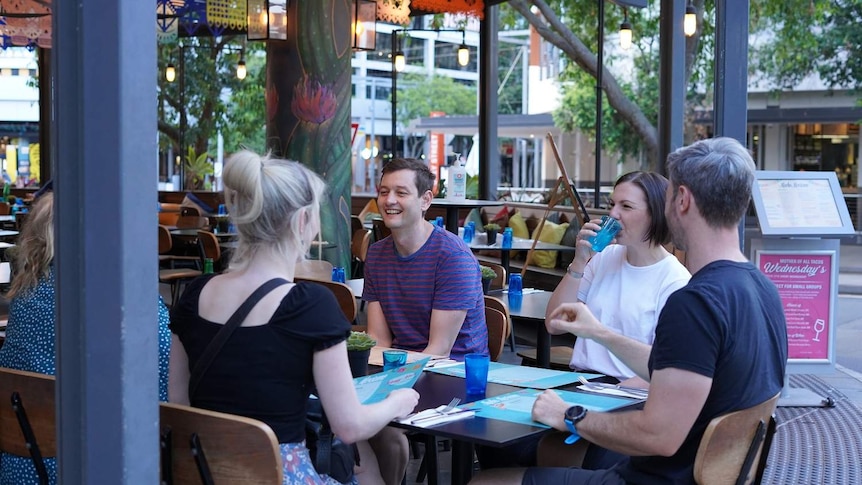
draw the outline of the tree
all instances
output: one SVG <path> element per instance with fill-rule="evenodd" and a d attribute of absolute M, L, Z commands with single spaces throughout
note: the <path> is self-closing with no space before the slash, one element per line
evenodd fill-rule
<path fill-rule="evenodd" d="M 829 2 L 806 0 L 765 0 L 751 3 L 750 31 L 757 41 L 750 53 L 750 66 L 763 78 L 778 88 L 790 88 L 814 72 L 831 87 L 859 88 L 862 80 L 862 30 L 858 26 L 862 19 L 862 3 L 857 0 L 836 0 Z M 595 80 L 597 72 L 596 39 L 597 0 L 510 0 L 509 5 L 523 17 L 543 38 L 563 51 L 571 63 L 561 77 L 563 88 L 563 103 L 555 114 L 555 121 L 564 129 L 595 133 Z M 630 77 L 620 76 L 607 68 L 622 59 L 606 55 L 603 73 L 605 100 L 603 131 L 605 137 L 624 153 L 637 153 L 642 147 L 651 163 L 655 163 L 657 152 L 658 34 L 658 2 L 651 2 L 647 9 L 627 12 L 637 39 L 630 57 L 634 65 Z M 686 39 L 684 84 L 688 87 L 686 113 L 689 120 L 696 108 L 708 108 L 711 89 L 714 40 L 714 1 L 691 0 L 698 13 L 698 29 L 695 35 Z M 621 11 L 606 4 L 606 35 L 614 30 L 610 25 L 619 25 Z M 686 131 L 689 140 L 694 131 L 690 125 Z M 531 5 L 536 7 L 536 14 L 531 11 Z"/>
<path fill-rule="evenodd" d="M 571 0 L 510 0 L 509 5 L 522 15 L 546 41 L 561 49 L 574 65 L 570 65 L 561 80 L 565 82 L 563 107 L 555 114 L 555 119 L 566 130 L 577 128 L 588 133 L 594 132 L 595 90 L 590 94 L 590 84 L 594 85 L 598 70 L 596 51 L 596 24 L 591 20 L 597 18 L 597 1 Z M 603 88 L 605 100 L 612 109 L 611 116 L 604 117 L 603 132 L 608 134 L 608 139 L 631 139 L 630 131 L 634 129 L 640 147 L 621 147 L 631 154 L 642 146 L 649 160 L 654 162 L 658 152 L 657 118 L 655 112 L 647 113 L 641 108 L 655 99 L 657 93 L 652 87 L 657 85 L 658 33 L 658 12 L 653 12 L 649 6 L 645 11 L 630 11 L 628 17 L 640 39 L 635 46 L 636 79 L 621 79 L 607 68 L 615 62 L 612 56 L 606 56 L 603 68 Z M 693 74 L 697 52 L 702 48 L 700 38 L 705 29 L 701 27 L 694 36 L 686 40 L 686 54 L 685 77 L 687 86 Z M 606 25 L 618 25 L 621 20 L 618 10 L 607 8 L 606 13 Z M 692 0 L 699 13 L 704 11 L 704 0 Z M 588 74 L 591 83 L 577 72 L 578 69 Z M 592 99 L 593 115 L 588 115 L 587 107 Z M 529 4 L 536 6 L 537 13 L 533 13 Z M 647 73 L 638 73 L 639 69 L 646 69 Z"/>
<path fill-rule="evenodd" d="M 159 105 L 158 127 L 161 148 L 172 146 L 175 153 L 184 157 L 188 153 L 214 153 L 216 133 L 221 132 L 225 140 L 225 150 L 230 152 L 244 146 L 260 151 L 264 150 L 265 125 L 262 72 L 265 61 L 261 44 L 242 45 L 230 37 L 197 37 L 161 43 L 158 50 L 159 75 L 157 84 Z M 236 66 L 243 49 L 249 73 L 244 81 L 236 78 Z M 177 80 L 168 83 L 163 74 L 169 63 L 177 69 Z M 186 186 L 193 186 L 192 180 L 186 180 Z M 195 162 L 187 159 L 183 163 Z"/>
<path fill-rule="evenodd" d="M 399 81 L 397 97 L 397 118 L 400 123 L 402 131 L 406 131 L 408 124 L 417 118 L 429 116 L 431 112 L 437 111 L 452 115 L 475 115 L 477 110 L 477 94 L 475 88 L 466 86 L 450 78 L 437 75 L 428 77 L 417 74 L 409 74 L 404 76 L 403 84 Z M 404 156 L 413 157 L 420 155 L 425 136 L 409 137 L 409 152 Z"/>

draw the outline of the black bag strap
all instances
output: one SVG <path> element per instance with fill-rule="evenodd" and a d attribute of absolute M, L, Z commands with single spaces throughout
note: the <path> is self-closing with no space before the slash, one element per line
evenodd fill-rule
<path fill-rule="evenodd" d="M 201 378 L 212 362 L 236 328 L 238 328 L 256 304 L 272 290 L 290 282 L 282 278 L 275 278 L 268 281 L 255 290 L 222 327 L 204 351 L 192 370 L 189 382 L 189 400 L 194 395 Z"/>

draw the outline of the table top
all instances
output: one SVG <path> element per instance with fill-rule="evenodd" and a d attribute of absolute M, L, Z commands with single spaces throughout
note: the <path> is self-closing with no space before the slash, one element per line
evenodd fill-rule
<path fill-rule="evenodd" d="M 502 301 L 509 310 L 510 314 L 513 318 L 518 318 L 532 320 L 545 320 L 545 314 L 552 292 L 543 290 L 529 289 L 522 297 L 522 303 L 521 308 L 517 310 L 513 310 L 509 307 L 508 300 L 508 294 L 503 292 L 505 290 L 493 290 L 488 292 L 488 295 L 496 298 Z"/>
<path fill-rule="evenodd" d="M 20 233 L 18 231 L 6 230 L 0 230 L 0 237 L 7 237 L 16 236 Z"/>
<path fill-rule="evenodd" d="M 508 446 L 550 431 L 548 428 L 479 417 L 475 417 L 427 428 L 394 422 L 390 425 L 424 433 L 492 447 Z M 481 399 L 481 397 L 467 396 L 464 379 L 430 372 L 424 372 L 413 388 L 421 395 L 416 410 L 433 408 L 448 403 L 454 397 L 462 398 L 462 404 Z M 485 397 L 490 397 L 520 390 L 518 387 L 488 383 Z"/>
<path fill-rule="evenodd" d="M 481 233 L 476 233 L 473 239 L 468 245 L 471 250 L 502 250 L 502 234 L 498 234 L 495 244 L 491 245 L 487 245 L 487 234 L 483 232 Z M 549 243 L 540 241 L 536 241 L 535 250 L 542 250 L 574 251 L 576 248 L 573 246 L 569 246 Z M 513 237 L 511 250 L 529 250 L 533 244 L 533 240 L 523 238 Z M 463 232 L 458 233 L 463 237 Z"/>
<path fill-rule="evenodd" d="M 237 249 L 239 245 L 239 241 L 235 241 L 231 240 L 232 241 L 219 241 L 219 246 L 223 249 Z"/>
<path fill-rule="evenodd" d="M 189 236 L 197 237 L 199 229 L 195 228 L 184 228 L 180 229 L 174 229 L 170 231 L 172 236 L 176 236 L 191 237 Z"/>
<path fill-rule="evenodd" d="M 356 298 L 361 298 L 364 288 L 364 278 L 358 278 L 356 279 L 352 279 L 346 280 L 345 284 L 350 288 Z"/>
<path fill-rule="evenodd" d="M 13 222 L 17 219 L 15 215 L 0 215 L 0 222 Z"/>

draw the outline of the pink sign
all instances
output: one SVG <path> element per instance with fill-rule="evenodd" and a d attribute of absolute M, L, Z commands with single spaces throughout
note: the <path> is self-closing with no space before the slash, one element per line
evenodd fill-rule
<path fill-rule="evenodd" d="M 789 350 L 788 357 L 792 359 L 828 359 L 832 270 L 832 254 L 807 253 L 806 252 L 761 252 L 758 256 L 759 269 L 776 285 L 783 304 L 786 319 Z"/>

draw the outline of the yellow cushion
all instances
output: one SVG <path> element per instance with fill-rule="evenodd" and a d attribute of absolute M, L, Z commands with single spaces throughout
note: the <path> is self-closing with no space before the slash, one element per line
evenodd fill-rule
<path fill-rule="evenodd" d="M 569 223 L 556 224 L 546 220 L 538 239 L 539 241 L 554 244 L 559 244 L 569 225 Z M 555 268 L 557 260 L 557 251 L 547 250 L 538 250 L 533 252 L 531 263 L 543 268 Z M 535 230 L 533 236 L 535 239 Z"/>
<path fill-rule="evenodd" d="M 528 239 L 530 234 L 525 220 L 521 214 L 517 211 L 513 214 L 509 216 L 508 227 L 512 228 L 512 233 L 513 237 Z M 519 258 L 523 251 L 513 251 L 510 252 L 510 258 Z"/>

